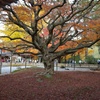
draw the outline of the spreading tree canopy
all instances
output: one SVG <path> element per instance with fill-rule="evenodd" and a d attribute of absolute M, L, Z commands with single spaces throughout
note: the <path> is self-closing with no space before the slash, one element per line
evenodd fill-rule
<path fill-rule="evenodd" d="M 100 4 L 100 0 L 20 0 L 15 4 L 7 5 L 2 9 L 1 13 L 2 17 L 1 20 L 5 25 L 3 33 L 5 33 L 5 35 L 0 37 L 3 41 L 8 38 L 8 40 L 10 40 L 9 44 L 5 43 L 4 42 L 1 48 L 8 49 L 14 52 L 20 53 L 24 52 L 30 52 L 34 54 L 41 54 L 45 68 L 45 72 L 48 73 L 52 73 L 54 68 L 54 67 L 53 63 L 56 58 L 69 54 L 74 53 L 80 49 L 89 47 L 96 43 L 96 42 L 100 40 L 100 24 L 98 24 L 100 21 L 99 17 L 94 18 L 94 14 L 98 14 L 99 13 L 96 8 L 98 8 L 99 10 Z M 34 52 L 28 50 L 33 49 L 39 50 L 37 51 L 39 52 Z M 23 49 L 22 52 L 18 52 L 18 50 L 20 50 Z"/>

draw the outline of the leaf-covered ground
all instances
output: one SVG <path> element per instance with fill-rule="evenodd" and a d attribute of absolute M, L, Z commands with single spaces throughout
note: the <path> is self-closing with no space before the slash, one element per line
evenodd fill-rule
<path fill-rule="evenodd" d="M 53 77 L 47 76 L 49 77 L 36 77 L 33 75 L 42 70 L 43 69 L 28 69 L 23 71 L 22 71 L 7 75 L 0 76 L 0 100 L 100 100 L 100 72 L 73 72 L 69 71 L 59 72 L 55 72 L 55 73 Z"/>

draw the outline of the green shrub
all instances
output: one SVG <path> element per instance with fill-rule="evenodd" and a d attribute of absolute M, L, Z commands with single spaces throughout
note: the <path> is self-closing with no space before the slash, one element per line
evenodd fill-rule
<path fill-rule="evenodd" d="M 86 62 L 90 64 L 96 64 L 97 63 L 95 58 L 91 55 L 89 57 L 88 55 L 85 59 Z"/>

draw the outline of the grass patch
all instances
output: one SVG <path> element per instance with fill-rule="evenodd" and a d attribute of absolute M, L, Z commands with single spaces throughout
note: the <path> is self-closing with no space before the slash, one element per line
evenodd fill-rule
<path fill-rule="evenodd" d="M 51 74 L 47 74 L 46 73 L 45 78 L 52 78 L 52 75 Z"/>
<path fill-rule="evenodd" d="M 32 66 L 29 68 L 21 68 L 20 65 L 17 69 L 12 72 L 13 73 L 26 70 L 28 69 L 32 69 L 37 68 L 36 66 Z"/>
<path fill-rule="evenodd" d="M 17 69 L 10 73 L 17 73 L 15 72 L 23 71 L 28 69 L 30 68 L 19 68 L 21 69 Z"/>

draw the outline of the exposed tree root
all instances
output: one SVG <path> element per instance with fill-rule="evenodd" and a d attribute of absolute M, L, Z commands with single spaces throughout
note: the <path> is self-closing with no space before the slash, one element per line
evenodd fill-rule
<path fill-rule="evenodd" d="M 55 72 L 51 69 L 47 69 L 49 70 L 44 70 L 43 72 L 39 72 L 35 74 L 35 77 L 44 76 L 49 75 L 53 75 L 54 73 Z"/>

